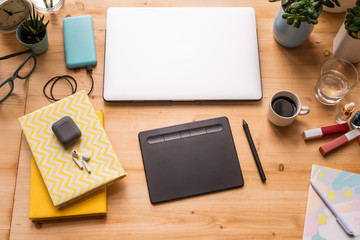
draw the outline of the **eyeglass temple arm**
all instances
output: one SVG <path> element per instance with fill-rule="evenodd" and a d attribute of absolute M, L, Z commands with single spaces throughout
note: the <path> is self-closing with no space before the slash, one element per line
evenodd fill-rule
<path fill-rule="evenodd" d="M 25 50 L 11 54 L 1 57 L 0 56 L 0 60 L 4 60 L 7 59 L 20 55 L 28 53 L 32 53 L 34 52 L 30 49 L 26 49 L 28 50 Z"/>

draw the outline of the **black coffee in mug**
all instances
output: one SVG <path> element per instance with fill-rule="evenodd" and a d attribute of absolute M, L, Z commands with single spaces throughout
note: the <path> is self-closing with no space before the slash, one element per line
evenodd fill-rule
<path fill-rule="evenodd" d="M 291 117 L 295 115 L 296 111 L 297 111 L 295 102 L 290 98 L 289 97 L 281 96 L 274 99 L 271 104 L 272 108 L 276 114 L 277 114 L 283 117 Z"/>

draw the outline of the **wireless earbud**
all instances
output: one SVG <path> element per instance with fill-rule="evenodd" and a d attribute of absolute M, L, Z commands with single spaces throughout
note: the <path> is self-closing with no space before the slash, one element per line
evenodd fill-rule
<path fill-rule="evenodd" d="M 82 171 L 83 167 L 80 161 L 77 160 L 77 159 L 79 156 L 78 152 L 75 150 L 73 150 L 72 153 L 72 158 L 76 165 L 77 165 Z"/>
<path fill-rule="evenodd" d="M 75 150 L 73 150 L 72 153 L 72 157 L 78 158 L 79 155 L 77 151 Z"/>
<path fill-rule="evenodd" d="M 90 154 L 86 152 L 87 153 L 82 154 L 82 160 L 87 161 L 91 160 L 90 159 Z"/>
<path fill-rule="evenodd" d="M 87 162 L 90 160 L 90 154 L 86 152 L 87 153 L 82 154 L 82 158 L 81 156 L 82 162 L 83 164 L 88 173 L 91 173 L 91 171 L 90 167 L 89 167 Z"/>

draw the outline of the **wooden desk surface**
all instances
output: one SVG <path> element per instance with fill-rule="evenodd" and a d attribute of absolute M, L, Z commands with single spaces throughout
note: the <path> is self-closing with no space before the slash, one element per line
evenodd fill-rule
<path fill-rule="evenodd" d="M 269 3 L 265 0 L 175 1 L 158 0 L 142 1 L 117 1 L 113 0 L 99 1 L 66 0 L 63 7 L 54 14 L 45 15 L 51 21 L 48 28 L 49 38 L 49 48 L 45 54 L 37 57 L 38 65 L 31 77 L 24 81 L 17 79 L 14 92 L 9 99 L 0 105 L 0 239 L 23 239 L 222 239 L 301 239 L 304 224 L 311 165 L 317 164 L 353 172 L 360 173 L 359 144 L 355 141 L 325 158 L 320 155 L 317 147 L 330 140 L 328 138 L 305 142 L 301 135 L 303 130 L 333 124 L 338 108 L 321 105 L 314 97 L 313 88 L 322 64 L 332 57 L 332 41 L 343 20 L 344 14 L 322 13 L 320 20 L 307 42 L 295 49 L 285 49 L 275 42 L 272 32 L 273 18 L 281 3 Z M 156 7 L 195 6 L 250 6 L 255 8 L 257 21 L 263 89 L 263 100 L 255 103 L 126 103 L 107 104 L 102 99 L 102 91 L 106 10 L 116 6 Z M 129 176 L 108 188 L 108 215 L 104 218 L 35 224 L 28 219 L 29 210 L 30 150 L 22 133 L 17 118 L 50 103 L 42 94 L 43 86 L 47 80 L 56 75 L 69 74 L 75 76 L 79 84 L 79 89 L 89 89 L 90 81 L 84 69 L 78 70 L 68 70 L 65 65 L 62 29 L 63 17 L 90 14 L 94 20 L 95 37 L 98 63 L 94 70 L 95 87 L 91 100 L 96 109 L 103 109 L 105 116 L 105 130 Z M 156 205 L 150 204 L 137 135 L 139 131 L 227 115 L 230 122 L 245 182 L 245 187 Z M 275 127 L 267 120 L 266 111 L 269 100 L 274 91 L 288 89 L 298 94 L 303 104 L 312 108 L 309 115 L 299 117 L 291 126 L 284 128 Z M 267 177 L 266 184 L 261 182 L 242 127 L 243 118 L 248 122 Z M 24 49 L 13 34 L 0 34 L 0 56 Z M 0 77 L 4 78 L 11 75 L 20 59 L 11 59 L 0 63 Z M 360 107 L 358 86 L 342 102 L 354 101 Z M 54 91 L 61 97 L 69 94 L 69 87 L 60 83 Z"/>

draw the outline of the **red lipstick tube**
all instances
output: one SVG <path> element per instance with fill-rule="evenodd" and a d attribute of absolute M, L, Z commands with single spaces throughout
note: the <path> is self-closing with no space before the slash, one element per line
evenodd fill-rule
<path fill-rule="evenodd" d="M 345 133 L 349 131 L 349 125 L 346 123 L 342 123 L 344 124 L 338 124 L 324 127 L 308 130 L 304 131 L 303 134 L 304 140 L 318 138 L 329 135 L 334 134 L 341 133 Z"/>

